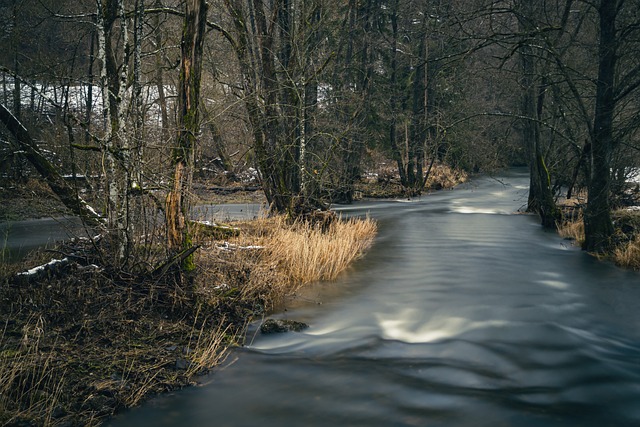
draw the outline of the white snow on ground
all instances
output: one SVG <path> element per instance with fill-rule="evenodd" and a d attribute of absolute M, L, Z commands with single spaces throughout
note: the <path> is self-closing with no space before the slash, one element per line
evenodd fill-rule
<path fill-rule="evenodd" d="M 62 259 L 52 259 L 49 263 L 38 266 L 24 272 L 18 273 L 19 276 L 29 276 L 34 275 L 40 272 L 45 270 L 48 267 L 50 267 L 60 263 L 65 263 L 69 261 L 66 257 Z"/>
<path fill-rule="evenodd" d="M 222 245 L 216 246 L 216 248 L 223 251 L 244 250 L 260 250 L 266 248 L 263 246 L 254 246 L 256 245 L 243 246 L 235 245 L 225 241 Z"/>
<path fill-rule="evenodd" d="M 51 103 L 61 107 L 66 103 L 77 118 L 83 120 L 85 116 L 86 107 L 90 87 L 92 92 L 92 109 L 94 118 L 102 117 L 104 106 L 100 87 L 96 85 L 80 84 L 65 86 L 59 84 L 50 85 L 37 82 L 31 83 L 23 81 L 21 85 L 20 98 L 23 108 L 33 108 L 37 111 L 41 111 L 46 115 L 56 115 L 55 107 Z M 147 123 L 154 122 L 159 125 L 161 121 L 161 113 L 158 101 L 159 97 L 157 85 L 147 85 L 142 87 L 142 96 L 147 116 Z M 4 92 L 5 99 L 12 99 L 14 87 L 13 77 L 5 73 L 4 80 L 0 79 L 0 93 Z M 177 91 L 172 85 L 165 85 L 164 90 L 168 103 L 177 96 Z M 131 99 L 131 88 L 127 94 L 127 98 Z"/>
<path fill-rule="evenodd" d="M 201 220 L 199 221 L 193 221 L 193 222 L 207 226 L 216 227 L 221 229 L 234 230 L 239 230 L 239 228 L 237 227 L 233 227 L 225 225 L 220 225 L 214 222 L 206 220 Z"/>

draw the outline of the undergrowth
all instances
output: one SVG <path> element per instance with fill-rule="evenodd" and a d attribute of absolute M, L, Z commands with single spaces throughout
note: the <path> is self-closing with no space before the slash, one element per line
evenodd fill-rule
<path fill-rule="evenodd" d="M 50 260 L 51 252 L 39 252 L 23 265 L 3 265 L 0 269 L 0 425 L 59 426 L 95 426 L 120 410 L 136 405 L 150 396 L 194 384 L 199 377 L 221 362 L 230 346 L 242 344 L 244 331 L 253 318 L 273 309 L 304 283 L 320 280 L 332 280 L 370 246 L 377 228 L 372 220 L 334 220 L 330 224 L 292 223 L 283 218 L 270 218 L 237 224 L 242 229 L 238 236 L 229 236 L 225 242 L 205 233 L 197 237 L 202 248 L 196 252 L 198 270 L 191 280 L 178 283 L 171 274 L 158 277 L 138 272 L 124 272 L 104 266 L 69 264 L 36 280 L 21 278 L 16 273 Z"/>

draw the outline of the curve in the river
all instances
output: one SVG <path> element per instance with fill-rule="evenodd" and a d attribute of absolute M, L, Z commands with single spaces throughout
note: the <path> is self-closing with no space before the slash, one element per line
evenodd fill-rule
<path fill-rule="evenodd" d="M 304 296 L 305 303 L 293 302 L 283 316 L 311 324 L 305 332 L 271 336 L 254 335 L 248 347 L 231 352 L 228 365 L 212 374 L 208 385 L 165 396 L 113 420 L 111 426 L 615 426 L 640 425 L 640 295 L 638 275 L 595 260 L 553 234 L 542 231 L 534 217 L 515 213 L 527 200 L 527 175 L 516 172 L 498 179 L 482 178 L 450 192 L 443 192 L 412 201 L 372 202 L 339 209 L 346 214 L 369 214 L 380 221 L 380 234 L 371 252 L 335 283 L 316 287 Z"/>

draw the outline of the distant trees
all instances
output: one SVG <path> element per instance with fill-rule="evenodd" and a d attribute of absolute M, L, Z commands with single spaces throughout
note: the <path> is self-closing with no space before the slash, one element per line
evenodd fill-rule
<path fill-rule="evenodd" d="M 352 0 L 331 3 L 325 0 L 212 0 L 208 8 L 201 0 L 93 0 L 71 1 L 27 0 L 0 5 L 0 38 L 8 48 L 0 53 L 0 64 L 4 67 L 1 102 L 29 128 L 37 145 L 48 145 L 61 159 L 55 166 L 66 173 L 91 175 L 104 197 L 96 201 L 107 219 L 116 263 L 127 267 L 127 259 L 150 234 L 143 222 L 152 217 L 146 205 L 165 210 L 165 238 L 172 253 L 189 246 L 188 217 L 191 177 L 201 151 L 213 152 L 226 169 L 239 162 L 254 166 L 272 211 L 294 215 L 333 202 L 351 202 L 372 149 L 392 158 L 406 194 L 420 194 L 434 162 L 445 162 L 475 171 L 491 169 L 510 163 L 527 163 L 532 176 L 528 209 L 539 213 L 545 226 L 554 227 L 559 215 L 555 198 L 562 192 L 589 191 L 585 219 L 588 250 L 605 250 L 612 234 L 611 213 L 625 173 L 635 162 L 638 145 L 638 90 L 640 86 L 637 5 L 629 0 L 501 0 L 497 1 L 383 0 Z M 74 38 L 60 23 L 71 26 Z M 228 156 L 228 144 L 237 148 Z"/>
<path fill-rule="evenodd" d="M 310 197 L 308 159 L 308 148 L 310 140 L 314 138 L 318 91 L 319 72 L 327 60 L 322 41 L 318 36 L 326 10 L 323 0 L 281 0 L 270 3 L 261 1 L 225 0 L 224 4 L 231 20 L 233 36 L 228 37 L 239 64 L 244 103 L 252 130 L 255 157 L 262 179 L 263 190 L 272 209 L 277 212 L 292 212 L 297 204 L 311 203 Z"/>

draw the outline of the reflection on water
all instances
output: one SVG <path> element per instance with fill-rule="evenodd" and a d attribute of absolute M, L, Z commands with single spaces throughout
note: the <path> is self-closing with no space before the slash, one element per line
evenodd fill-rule
<path fill-rule="evenodd" d="M 551 233 L 542 231 L 533 216 L 512 214 L 526 202 L 526 174 L 514 174 L 498 179 L 481 179 L 454 191 L 434 194 L 409 203 L 369 202 L 338 209 L 347 215 L 369 214 L 380 221 L 380 235 L 370 253 L 336 282 L 311 289 L 303 301 L 293 301 L 283 316 L 309 323 L 311 327 L 303 332 L 272 336 L 256 335 L 248 347 L 232 352 L 228 365 L 211 376 L 207 385 L 160 398 L 113 421 L 112 426 L 171 426 L 194 425 L 239 426 L 605 426 L 640 425 L 640 325 L 638 275 L 592 259 Z"/>

